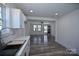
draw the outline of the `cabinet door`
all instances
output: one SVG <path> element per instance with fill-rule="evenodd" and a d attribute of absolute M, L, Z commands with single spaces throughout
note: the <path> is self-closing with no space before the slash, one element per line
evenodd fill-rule
<path fill-rule="evenodd" d="M 12 7 L 11 12 L 11 17 L 12 15 L 11 19 L 12 18 L 11 20 L 12 24 L 12 28 L 20 28 L 21 24 L 20 23 L 20 10 L 18 9 L 13 9 Z"/>
<path fill-rule="evenodd" d="M 21 11 L 20 14 L 20 20 L 21 28 L 24 28 L 24 16 L 25 16 Z"/>

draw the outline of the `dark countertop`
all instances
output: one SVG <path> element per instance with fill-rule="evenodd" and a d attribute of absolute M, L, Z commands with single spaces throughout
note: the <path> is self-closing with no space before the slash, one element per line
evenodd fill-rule
<path fill-rule="evenodd" d="M 30 37 L 31 36 L 23 36 L 25 37 L 20 37 L 8 42 L 4 47 L 0 49 L 0 56 L 11 56 L 20 55 L 22 53 L 23 49 L 28 41 Z"/>
<path fill-rule="evenodd" d="M 4 48 L 5 49 L 0 50 L 0 56 L 14 56 L 18 50 L 19 50 L 22 45 L 23 44 L 19 45 L 9 45 Z"/>
<path fill-rule="evenodd" d="M 19 50 L 24 43 L 24 41 L 21 42 L 21 45 L 18 39 L 17 44 L 16 41 L 13 41 L 7 44 L 4 48 L 0 49 L 0 56 L 14 56 Z M 21 41 L 21 40 L 20 39 L 20 41 Z M 19 43 L 18 44 L 18 42 L 19 42 Z M 15 45 L 15 43 L 16 43 L 16 44 Z"/>

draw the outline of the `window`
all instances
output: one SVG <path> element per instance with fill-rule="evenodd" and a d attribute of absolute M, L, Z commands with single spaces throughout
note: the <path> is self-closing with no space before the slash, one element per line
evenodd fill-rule
<path fill-rule="evenodd" d="M 38 25 L 38 31 L 41 31 L 41 25 Z"/>
<path fill-rule="evenodd" d="M 48 26 L 44 26 L 44 33 L 47 33 L 48 29 Z"/>
<path fill-rule="evenodd" d="M 0 20 L 0 31 L 2 28 L 2 20 Z"/>
<path fill-rule="evenodd" d="M 41 31 L 41 25 L 33 25 L 33 31 Z"/>
<path fill-rule="evenodd" d="M 3 6 L 2 10 L 2 14 L 3 18 L 2 16 L 3 23 L 2 27 L 3 25 L 2 29 L 3 27 L 2 34 L 6 34 L 10 33 L 10 8 L 8 7 Z"/>
<path fill-rule="evenodd" d="M 0 31 L 2 28 L 2 11 L 0 6 Z"/>
<path fill-rule="evenodd" d="M 33 25 L 33 31 L 36 31 L 37 25 Z"/>
<path fill-rule="evenodd" d="M 1 6 L 0 9 L 0 20 L 2 18 L 1 11 Z"/>
<path fill-rule="evenodd" d="M 0 7 L 0 29 L 2 34 L 6 34 L 10 32 L 10 29 L 8 28 L 9 26 L 9 17 L 10 19 L 9 10 L 10 12 L 9 8 L 8 8 L 5 6 L 1 4 Z M 1 30 L 2 29 L 4 30 Z"/>

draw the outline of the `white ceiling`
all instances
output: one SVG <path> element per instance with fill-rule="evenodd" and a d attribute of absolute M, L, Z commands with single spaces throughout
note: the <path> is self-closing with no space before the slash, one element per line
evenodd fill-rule
<path fill-rule="evenodd" d="M 71 4 L 67 3 L 15 3 L 17 4 L 13 4 L 18 8 L 19 8 L 23 11 L 25 15 L 29 16 L 42 17 L 47 17 L 54 18 L 62 16 L 73 11 L 74 10 L 78 9 L 79 8 L 79 4 L 74 3 L 76 4 L 69 3 Z M 30 10 L 33 10 L 33 13 L 30 12 Z M 55 13 L 59 13 L 58 14 L 56 17 Z"/>

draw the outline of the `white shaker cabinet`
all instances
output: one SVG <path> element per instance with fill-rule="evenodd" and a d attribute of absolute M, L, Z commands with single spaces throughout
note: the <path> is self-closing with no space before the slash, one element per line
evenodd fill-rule
<path fill-rule="evenodd" d="M 25 15 L 22 13 L 20 9 L 11 8 L 11 28 L 24 28 L 24 22 L 26 19 Z"/>

